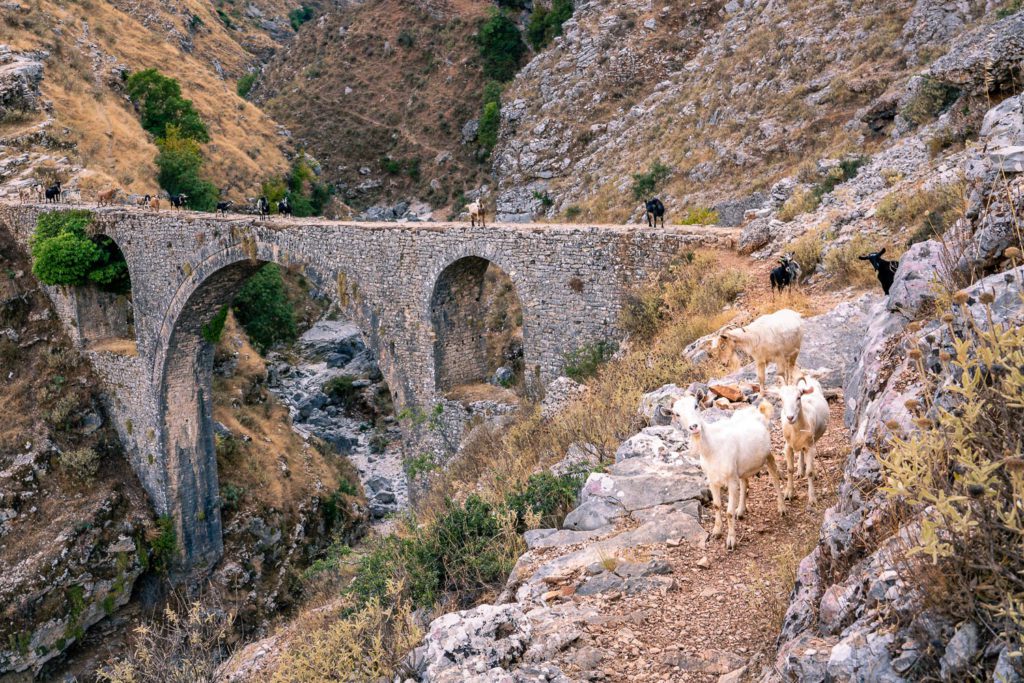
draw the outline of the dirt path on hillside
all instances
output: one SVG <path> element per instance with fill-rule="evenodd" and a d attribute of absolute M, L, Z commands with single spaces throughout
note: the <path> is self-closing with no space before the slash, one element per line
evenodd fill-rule
<path fill-rule="evenodd" d="M 794 498 L 787 503 L 787 516 L 781 519 L 775 508 L 775 492 L 767 472 L 760 473 L 750 484 L 747 516 L 737 522 L 738 548 L 726 552 L 723 539 L 709 539 L 703 548 L 683 543 L 675 547 L 649 546 L 633 557 L 614 558 L 629 561 L 663 560 L 671 566 L 672 588 L 664 594 L 602 594 L 577 600 L 591 601 L 603 617 L 582 627 L 594 640 L 594 647 L 605 656 L 593 671 L 582 671 L 574 655 L 556 662 L 569 676 L 633 683 L 652 681 L 686 681 L 716 683 L 721 675 L 747 667 L 739 681 L 755 681 L 764 667 L 772 665 L 771 656 L 799 562 L 814 546 L 824 511 L 835 503 L 843 465 L 850 448 L 849 434 L 843 423 L 844 404 L 841 397 L 830 403 L 830 421 L 827 435 L 819 442 L 816 463 L 816 505 L 808 509 L 806 478 L 794 479 Z M 788 305 L 807 315 L 819 314 L 852 297 L 850 291 L 832 291 L 813 286 L 784 296 L 772 295 L 767 274 L 775 263 L 753 260 L 727 250 L 715 250 L 723 267 L 740 269 L 750 277 L 739 303 L 741 321 Z M 775 419 L 772 430 L 773 450 L 785 481 L 782 430 Z M 710 532 L 714 522 L 709 509 L 705 511 L 701 524 Z"/>
<path fill-rule="evenodd" d="M 672 567 L 673 588 L 664 594 L 650 593 L 638 595 L 613 594 L 590 597 L 604 618 L 583 627 L 605 657 L 597 668 L 606 681 L 638 682 L 669 681 L 717 682 L 720 676 L 746 665 L 749 673 L 739 680 L 754 680 L 763 666 L 771 665 L 770 654 L 781 625 L 798 562 L 810 551 L 816 541 L 823 511 L 835 503 L 844 460 L 849 450 L 848 434 L 842 423 L 843 404 L 840 399 L 832 404 L 829 431 L 820 443 L 816 465 L 816 506 L 807 509 L 806 479 L 795 480 L 794 497 L 787 505 L 787 517 L 781 519 L 775 509 L 775 493 L 767 473 L 761 473 L 750 482 L 747 517 L 737 522 L 738 549 L 726 552 L 723 539 L 709 539 L 704 549 L 683 543 L 675 547 L 650 547 L 648 553 L 616 559 L 634 561 L 663 560 Z M 586 677 L 574 660 L 556 662 L 570 677 Z M 773 448 L 778 457 L 782 450 L 781 429 L 773 428 Z M 710 531 L 713 519 L 707 514 L 701 524 Z"/>

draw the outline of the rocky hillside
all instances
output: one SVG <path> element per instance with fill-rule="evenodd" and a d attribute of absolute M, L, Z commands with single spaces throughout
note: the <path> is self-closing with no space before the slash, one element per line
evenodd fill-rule
<path fill-rule="evenodd" d="M 124 90 L 124 74 L 152 67 L 177 79 L 210 129 L 211 142 L 204 146 L 208 174 L 233 199 L 256 195 L 261 180 L 286 169 L 287 138 L 279 126 L 260 110 L 237 95 L 236 82 L 279 48 L 293 33 L 287 15 L 290 5 L 272 0 L 258 0 L 246 4 L 183 2 L 114 2 L 58 3 L 43 0 L 5 5 L 0 32 L 0 140 L 4 159 L 0 173 L 3 182 L 60 177 L 91 199 L 94 191 L 116 185 L 131 193 L 156 191 L 156 146 L 141 126 Z"/>
<path fill-rule="evenodd" d="M 581 1 L 563 36 L 525 67 L 503 96 L 501 139 L 495 155 L 499 215 L 517 221 L 539 215 L 624 220 L 637 214 L 633 175 L 654 172 L 641 194 L 662 194 L 672 220 L 682 220 L 695 210 L 717 208 L 719 221 L 739 225 L 744 209 L 762 206 L 773 183 L 800 170 L 812 178 L 815 169 L 802 169 L 813 159 L 875 154 L 944 112 L 944 126 L 927 137 L 934 153 L 976 135 L 987 97 L 998 98 L 1013 90 L 1015 68 L 992 70 L 990 78 L 957 62 L 976 52 L 976 40 L 959 41 L 949 57 L 934 65 L 949 72 L 932 76 L 928 69 L 967 29 L 980 24 L 979 37 L 991 29 L 1009 37 L 1013 31 L 991 25 L 1000 17 L 1012 13 L 1017 5 L 975 2 L 947 3 L 926 0 L 876 3 L 836 0 L 825 2 L 697 2 L 679 10 L 665 3 Z M 708 214 L 693 213 L 691 221 L 715 222 Z M 993 55 L 1015 63 L 1012 50 Z"/>
<path fill-rule="evenodd" d="M 477 158 L 474 129 L 465 127 L 479 115 L 483 82 L 474 36 L 491 3 L 486 0 L 421 1 L 377 0 L 370 2 L 342 2 L 338 8 L 303 27 L 298 37 L 269 62 L 253 93 L 253 99 L 295 134 L 295 142 L 310 151 L 323 163 L 323 176 L 337 188 L 340 199 L 361 210 L 378 203 L 420 200 L 440 208 L 487 180 L 487 166 Z M 429 213 L 429 207 L 418 206 L 414 212 Z"/>
<path fill-rule="evenodd" d="M 139 579 L 155 563 L 167 562 L 152 545 L 161 536 L 148 501 L 123 453 L 118 437 L 107 419 L 90 366 L 63 333 L 46 296 L 29 271 L 11 236 L 0 232 L 0 414 L 4 415 L 0 433 L 0 634 L 0 672 L 36 672 L 128 602 Z"/>

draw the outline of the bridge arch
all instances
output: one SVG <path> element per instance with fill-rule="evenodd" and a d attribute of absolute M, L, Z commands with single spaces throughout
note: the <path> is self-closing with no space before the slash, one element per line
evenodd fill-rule
<path fill-rule="evenodd" d="M 76 328 L 81 344 L 87 348 L 101 348 L 123 353 L 135 353 L 123 347 L 127 344 L 136 347 L 135 316 L 134 303 L 132 295 L 132 265 L 119 241 L 119 237 L 114 230 L 90 230 L 89 239 L 100 248 L 104 260 L 101 271 L 103 280 L 75 288 Z"/>
<path fill-rule="evenodd" d="M 222 554 L 223 548 L 218 476 L 213 423 L 213 365 L 215 345 L 203 330 L 223 307 L 230 304 L 246 280 L 266 263 L 276 263 L 284 267 L 294 263 L 273 244 L 235 244 L 211 254 L 201 262 L 184 270 L 187 274 L 169 303 L 161 325 L 153 369 L 153 385 L 156 391 L 157 421 L 160 440 L 158 451 L 162 457 L 159 485 L 162 494 L 154 497 L 158 512 L 171 516 L 177 535 L 180 558 L 185 565 L 214 564 Z M 318 272 L 303 271 L 314 286 L 334 297 L 329 278 Z M 366 331 L 358 315 L 351 318 L 361 327 L 366 342 L 376 353 L 373 342 L 379 337 Z M 340 302 L 349 313 L 352 309 Z"/>
<path fill-rule="evenodd" d="M 496 371 L 495 358 L 502 350 L 493 346 L 504 342 L 494 330 L 492 320 L 494 301 L 484 301 L 485 289 L 497 281 L 498 287 L 507 287 L 510 291 L 489 292 L 494 299 L 514 310 L 522 319 L 515 322 L 521 327 L 519 358 L 516 362 L 519 382 L 523 379 L 522 369 L 531 361 L 528 342 L 529 314 L 523 300 L 524 285 L 518 271 L 500 256 L 489 258 L 465 249 L 433 273 L 427 308 L 433 344 L 433 379 L 435 393 L 446 393 L 459 386 L 484 381 Z"/>

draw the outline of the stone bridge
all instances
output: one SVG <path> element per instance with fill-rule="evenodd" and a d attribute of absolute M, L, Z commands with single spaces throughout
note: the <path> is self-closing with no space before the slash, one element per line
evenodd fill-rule
<path fill-rule="evenodd" d="M 522 305 L 524 356 L 528 381 L 540 388 L 561 372 L 566 354 L 587 343 L 620 338 L 617 322 L 625 289 L 657 270 L 684 247 L 733 239 L 736 231 L 717 229 L 563 225 L 490 225 L 485 228 L 453 223 L 359 224 L 312 219 L 275 219 L 260 221 L 251 216 L 219 216 L 189 212 L 151 212 L 111 207 L 96 209 L 93 230 L 114 240 L 125 256 L 131 278 L 132 298 L 117 300 L 92 288 L 46 288 L 70 335 L 89 356 L 106 387 L 108 409 L 136 471 L 158 513 L 172 516 L 177 530 L 183 567 L 213 565 L 222 552 L 220 506 L 213 435 L 211 390 L 213 345 L 204 340 L 201 329 L 223 305 L 230 303 L 244 280 L 266 261 L 299 270 L 360 326 L 368 346 L 375 352 L 397 408 L 431 405 L 444 391 L 464 381 L 483 378 L 488 371 L 478 323 L 484 317 L 479 297 L 487 264 L 494 263 L 510 277 Z M 26 245 L 40 213 L 64 207 L 0 204 L 0 223 Z M 97 349 L 96 340 L 134 335 L 137 353 L 121 354 Z"/>

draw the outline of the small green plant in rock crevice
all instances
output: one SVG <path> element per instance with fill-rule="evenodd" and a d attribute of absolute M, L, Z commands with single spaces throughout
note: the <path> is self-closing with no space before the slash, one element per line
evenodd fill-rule
<path fill-rule="evenodd" d="M 576 381 L 582 381 L 595 375 L 601 365 L 610 360 L 618 349 L 618 344 L 613 341 L 606 341 L 602 340 L 591 344 L 587 344 L 574 351 L 567 354 L 565 360 L 565 375 Z"/>
<path fill-rule="evenodd" d="M 634 199 L 642 201 L 647 199 L 656 192 L 664 182 L 671 175 L 671 168 L 659 161 L 652 164 L 646 173 L 642 173 L 634 174 L 632 188 Z"/>

